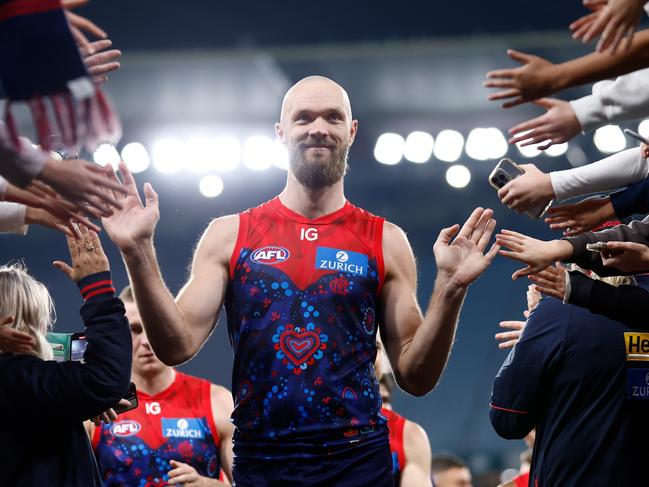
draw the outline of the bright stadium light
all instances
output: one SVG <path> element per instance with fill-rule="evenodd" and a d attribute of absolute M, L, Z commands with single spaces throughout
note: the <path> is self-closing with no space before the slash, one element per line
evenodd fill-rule
<path fill-rule="evenodd" d="M 466 151 L 469 156 L 474 159 L 479 160 L 497 159 L 503 157 L 507 152 L 508 147 L 506 139 L 500 130 L 494 127 L 488 128 L 475 128 L 469 133 L 466 144 Z"/>
<path fill-rule="evenodd" d="M 568 150 L 568 142 L 558 144 L 554 144 L 544 151 L 543 151 L 547 156 L 554 157 L 558 157 L 564 155 Z"/>
<path fill-rule="evenodd" d="M 464 138 L 461 133 L 454 130 L 442 130 L 438 135 L 434 147 L 434 154 L 437 159 L 446 162 L 455 162 L 460 158 L 464 144 Z"/>
<path fill-rule="evenodd" d="M 272 164 L 279 168 L 284 170 L 288 170 L 289 166 L 289 154 L 286 146 L 276 139 L 273 143 L 273 148 L 271 154 L 270 153 Z"/>
<path fill-rule="evenodd" d="M 183 166 L 183 160 L 187 157 L 185 145 L 180 140 L 168 138 L 170 139 L 161 139 L 154 144 L 152 153 L 153 165 L 160 172 L 168 174 L 177 172 L 181 170 Z"/>
<path fill-rule="evenodd" d="M 434 139 L 429 133 L 420 131 L 414 131 L 408 135 L 405 141 L 404 156 L 407 160 L 416 163 L 424 163 L 428 161 L 432 154 L 434 146 Z"/>
<path fill-rule="evenodd" d="M 93 158 L 94 162 L 102 166 L 110 165 L 114 168 L 117 168 L 118 164 L 121 160 L 120 156 L 116 148 L 111 144 L 104 143 L 100 145 L 93 153 Z"/>
<path fill-rule="evenodd" d="M 620 127 L 616 125 L 607 125 L 596 130 L 594 137 L 594 142 L 596 146 L 602 153 L 609 154 L 615 153 L 624 150 L 626 147 L 626 139 Z"/>
<path fill-rule="evenodd" d="M 243 159 L 244 165 L 250 169 L 258 171 L 265 170 L 272 166 L 270 155 L 273 149 L 273 142 L 268 136 L 251 136 L 246 141 L 243 148 Z"/>
<path fill-rule="evenodd" d="M 217 175 L 212 174 L 202 177 L 199 183 L 199 189 L 202 195 L 209 198 L 213 198 L 219 196 L 223 192 L 224 186 L 223 180 Z"/>
<path fill-rule="evenodd" d="M 453 165 L 447 169 L 446 173 L 446 177 L 447 183 L 451 186 L 455 188 L 462 188 L 466 187 L 469 183 L 471 179 L 471 174 L 468 168 L 462 165 Z"/>
<path fill-rule="evenodd" d="M 187 167 L 190 171 L 199 173 L 214 170 L 216 165 L 216 152 L 217 148 L 215 145 L 214 140 L 206 137 L 195 137 L 188 140 L 186 146 L 186 154 L 184 158 L 186 161 Z"/>
<path fill-rule="evenodd" d="M 150 165 L 150 157 L 144 145 L 137 142 L 132 142 L 124 146 L 121 152 L 122 159 L 127 165 L 127 166 L 132 173 L 140 173 L 146 170 Z"/>
<path fill-rule="evenodd" d="M 405 141 L 401 135 L 394 133 L 383 133 L 377 140 L 374 150 L 374 156 L 377 161 L 383 164 L 390 165 L 394 165 L 399 163 L 403 157 L 404 153 Z"/>
<path fill-rule="evenodd" d="M 231 171 L 237 168 L 241 161 L 241 144 L 236 138 L 228 136 L 214 138 L 215 162 L 215 170 L 221 172 L 226 172 Z"/>
<path fill-rule="evenodd" d="M 639 123 L 638 128 L 638 133 L 644 137 L 649 139 L 649 119 L 646 119 Z"/>

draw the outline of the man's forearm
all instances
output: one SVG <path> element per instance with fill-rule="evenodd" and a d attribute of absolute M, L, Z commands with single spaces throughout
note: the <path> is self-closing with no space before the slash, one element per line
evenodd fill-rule
<path fill-rule="evenodd" d="M 566 62 L 558 65 L 555 87 L 557 91 L 618 76 L 644 68 L 649 66 L 649 29 L 635 33 L 631 47 L 625 51 L 619 51 L 613 55 L 606 52 L 601 53 L 595 52 Z"/>
<path fill-rule="evenodd" d="M 444 276 L 438 276 L 435 281 L 433 292 L 422 323 L 417 330 L 403 358 L 401 378 L 409 393 L 419 396 L 430 392 L 437 384 L 445 367 L 454 339 L 459 315 L 467 290 L 467 286 L 460 286 Z"/>
<path fill-rule="evenodd" d="M 189 328 L 172 295 L 165 285 L 158 265 L 152 240 L 147 241 L 130 249 L 122 251 L 122 255 L 127 268 L 132 289 L 143 324 L 152 347 L 159 359 L 169 366 L 177 365 L 189 359 L 193 354 L 193 343 Z"/>

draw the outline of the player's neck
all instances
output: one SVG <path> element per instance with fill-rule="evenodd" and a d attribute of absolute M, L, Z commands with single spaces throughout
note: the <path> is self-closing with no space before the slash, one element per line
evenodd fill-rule
<path fill-rule="evenodd" d="M 138 390 L 143 392 L 151 396 L 158 394 L 171 386 L 177 374 L 173 368 L 165 366 L 161 371 L 157 371 L 153 373 L 146 373 L 140 374 L 133 372 L 131 380 L 134 382 Z"/>
<path fill-rule="evenodd" d="M 307 218 L 312 219 L 318 218 L 336 211 L 343 207 L 346 201 L 344 194 L 344 188 L 343 179 L 330 186 L 322 188 L 309 188 L 303 185 L 299 182 L 289 173 L 287 180 L 287 184 L 279 196 L 281 203 L 293 211 Z"/>

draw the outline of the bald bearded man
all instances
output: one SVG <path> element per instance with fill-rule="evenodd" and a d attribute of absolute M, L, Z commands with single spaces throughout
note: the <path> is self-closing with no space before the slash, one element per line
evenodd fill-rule
<path fill-rule="evenodd" d="M 376 326 L 380 326 L 386 350 L 399 387 L 416 396 L 425 395 L 435 386 L 446 363 L 467 286 L 484 272 L 498 251 L 496 244 L 484 255 L 495 225 L 492 210 L 476 209 L 461 229 L 458 224 L 442 230 L 434 247 L 437 269 L 435 288 L 424 316 L 416 301 L 416 267 L 406 235 L 399 227 L 351 204 L 344 196 L 343 185 L 348 153 L 358 130 L 347 94 L 341 86 L 326 78 L 314 76 L 301 80 L 289 90 L 283 101 L 280 121 L 274 126 L 279 140 L 287 146 L 290 158 L 286 187 L 276 198 L 255 208 L 213 220 L 198 243 L 189 280 L 175 299 L 165 286 L 154 254 L 153 235 L 159 217 L 156 193 L 148 183 L 144 185 L 146 204 L 142 206 L 133 177 L 122 163 L 120 169 L 128 195 L 121 202 L 123 208 L 102 221 L 109 236 L 120 249 L 128 269 L 142 321 L 156 355 L 168 365 L 178 365 L 195 355 L 209 336 L 225 304 L 234 358 L 232 391 L 235 397 L 233 479 L 236 486 L 310 485 L 391 485 L 387 421 L 380 415 L 381 399 L 374 370 Z"/>

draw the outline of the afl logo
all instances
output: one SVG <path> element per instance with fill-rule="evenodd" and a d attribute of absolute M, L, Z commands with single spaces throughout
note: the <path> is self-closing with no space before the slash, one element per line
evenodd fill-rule
<path fill-rule="evenodd" d="M 251 260 L 257 263 L 272 265 L 280 263 L 285 261 L 289 258 L 290 254 L 286 248 L 274 246 L 267 246 L 253 251 L 250 257 Z"/>
<path fill-rule="evenodd" d="M 129 420 L 125 421 L 121 421 L 113 424 L 110 430 L 113 435 L 119 437 L 126 437 L 134 435 L 138 433 L 141 429 L 141 425 L 136 421 Z"/>

